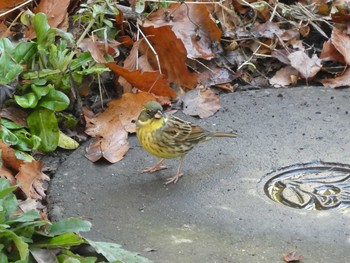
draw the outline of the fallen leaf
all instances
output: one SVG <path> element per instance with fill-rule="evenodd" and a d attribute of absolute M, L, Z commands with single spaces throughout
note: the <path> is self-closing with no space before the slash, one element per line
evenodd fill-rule
<path fill-rule="evenodd" d="M 290 61 L 291 61 L 291 65 L 297 70 L 298 70 L 301 75 L 305 78 L 308 79 L 314 77 L 320 70 L 322 68 L 321 59 L 318 58 L 316 54 L 314 54 L 311 59 L 307 54 L 302 51 L 296 51 L 287 56 Z"/>
<path fill-rule="evenodd" d="M 35 161 L 29 162 L 24 162 L 20 167 L 19 173 L 16 176 L 17 183 L 20 183 L 20 188 L 25 194 L 27 198 L 39 199 L 40 200 L 46 196 L 45 192 L 47 189 L 47 185 L 44 181 L 50 181 L 50 178 L 41 171 L 43 166 L 42 162 L 33 160 Z"/>
<path fill-rule="evenodd" d="M 202 58 L 208 60 L 215 57 L 215 53 L 212 49 L 212 41 L 220 41 L 221 35 L 221 31 L 212 18 L 205 4 L 191 4 L 173 3 L 168 6 L 168 8 L 162 8 L 157 11 L 150 14 L 147 18 L 143 25 L 145 27 L 153 26 L 160 27 L 167 25 L 172 27 L 172 29 L 176 36 L 181 39 L 187 51 L 188 58 Z"/>
<path fill-rule="evenodd" d="M 169 82 L 176 83 L 191 90 L 197 83 L 197 74 L 189 71 L 186 65 L 187 52 L 182 42 L 175 34 L 169 26 L 164 26 L 162 27 L 143 27 L 143 31 L 149 41 L 157 54 L 162 73 L 166 76 Z M 148 45 L 146 41 L 140 42 L 140 49 L 142 53 L 146 55 L 150 63 L 154 69 L 158 70 L 158 63 L 157 58 Z"/>
<path fill-rule="evenodd" d="M 350 80 L 350 68 L 348 68 L 343 74 L 339 76 L 332 79 L 323 79 L 320 81 L 323 85 L 324 86 L 328 88 L 336 88 L 340 87 L 349 86 Z"/>
<path fill-rule="evenodd" d="M 10 184 L 11 186 L 16 184 L 16 180 L 11 170 L 7 168 L 2 164 L 0 168 L 0 177 L 4 179 L 8 179 L 10 182 Z"/>
<path fill-rule="evenodd" d="M 9 145 L 5 144 L 1 139 L 0 142 L 1 157 L 3 165 L 12 169 L 17 172 L 18 170 L 19 172 L 20 166 L 25 162 L 22 160 L 20 160 L 16 157 L 14 149 L 12 149 Z"/>
<path fill-rule="evenodd" d="M 294 68 L 290 66 L 286 66 L 277 71 L 273 77 L 269 80 L 269 83 L 275 87 L 284 87 L 293 84 L 293 81 L 292 76 L 297 76 L 299 75 L 298 71 Z"/>
<path fill-rule="evenodd" d="M 323 61 L 336 61 L 345 64 L 344 56 L 335 48 L 330 39 L 329 41 L 324 42 L 323 47 L 321 52 L 320 57 L 322 60 Z"/>
<path fill-rule="evenodd" d="M 95 40 L 90 37 L 91 38 L 86 38 L 81 41 L 78 46 L 80 48 L 84 51 L 89 51 L 93 59 L 98 63 L 105 63 L 107 62 L 105 58 L 104 59 L 104 55 L 108 54 L 114 56 L 112 57 L 117 57 L 119 54 L 119 50 L 116 48 L 121 44 L 117 42 L 112 43 L 109 40 L 107 44 L 103 41 Z"/>
<path fill-rule="evenodd" d="M 330 39 L 335 48 L 337 49 L 339 53 L 343 56 L 345 61 L 347 65 L 350 65 L 350 37 L 338 29 L 337 28 L 333 28 L 332 34 Z"/>
<path fill-rule="evenodd" d="M 9 9 L 19 5 L 26 1 L 27 0 L 1 0 L 0 3 L 0 11 L 3 12 Z"/>
<path fill-rule="evenodd" d="M 13 107 L 9 106 L 11 107 L 4 107 L 0 109 L 0 117 L 8 119 L 21 125 L 25 127 L 27 127 L 26 119 L 27 115 L 27 113 L 23 110 L 17 107 Z"/>
<path fill-rule="evenodd" d="M 297 251 L 293 251 L 286 254 L 283 254 L 283 260 L 286 262 L 299 262 L 305 258 L 301 255 L 297 255 L 296 252 Z"/>
<path fill-rule="evenodd" d="M 181 98 L 182 103 L 183 101 L 184 106 L 183 113 L 193 116 L 198 116 L 201 118 L 205 118 L 214 115 L 220 108 L 220 101 L 219 96 L 214 93 L 211 89 L 207 88 L 197 88 L 185 93 Z"/>
<path fill-rule="evenodd" d="M 91 116 L 91 113 L 84 111 L 86 122 L 86 133 L 93 137 L 95 137 L 93 142 L 87 147 L 86 157 L 93 162 L 95 162 L 103 157 L 109 162 L 114 163 L 122 159 L 128 150 L 129 146 L 127 138 L 128 136 L 128 132 L 135 132 L 135 122 L 143 106 L 146 102 L 155 99 L 151 94 L 141 92 L 136 94 L 128 93 L 124 94 L 120 99 L 111 101 L 108 105 L 108 108 L 97 117 Z"/>
<path fill-rule="evenodd" d="M 177 96 L 176 92 L 170 87 L 164 75 L 163 75 L 158 72 L 143 72 L 143 73 L 139 70 L 130 71 L 124 68 L 119 66 L 113 62 L 109 62 L 104 64 L 112 70 L 112 71 L 126 79 L 129 83 L 138 89 L 145 92 L 153 93 L 159 96 L 165 96 L 173 98 L 176 98 Z"/>

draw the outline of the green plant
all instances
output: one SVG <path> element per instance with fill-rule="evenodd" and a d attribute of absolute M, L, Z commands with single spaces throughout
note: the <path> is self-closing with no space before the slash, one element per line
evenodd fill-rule
<path fill-rule="evenodd" d="M 26 148 L 31 150 L 39 149 L 44 152 L 49 152 L 53 151 L 57 148 L 59 140 L 59 127 L 56 114 L 67 109 L 70 104 L 70 100 L 66 93 L 71 92 L 72 84 L 79 85 L 82 81 L 84 76 L 99 74 L 110 70 L 102 64 L 97 64 L 93 59 L 90 52 L 78 52 L 75 45 L 72 35 L 55 28 L 50 27 L 45 14 L 39 13 L 35 15 L 29 11 L 22 14 L 21 21 L 27 25 L 33 25 L 34 31 L 36 35 L 36 39 L 30 42 L 18 44 L 15 48 L 7 38 L 0 39 L 0 72 L 1 102 L 4 96 L 11 95 L 6 87 L 10 87 L 9 84 L 15 82 L 20 75 L 21 81 L 17 82 L 14 99 L 20 107 L 31 110 L 27 120 L 29 128 L 33 138 L 40 138 L 40 144 L 37 139 L 32 146 Z M 4 130 L 3 135 L 8 131 Z M 31 137 L 27 133 L 26 137 Z"/>
<path fill-rule="evenodd" d="M 111 0 L 95 0 L 87 4 L 81 4 L 79 9 L 76 15 L 74 15 L 74 22 L 78 22 L 81 24 L 86 24 L 86 27 L 83 33 L 77 42 L 79 43 L 91 30 L 97 35 L 105 40 L 110 39 L 114 39 L 118 31 L 113 25 L 112 19 L 113 21 L 119 13 L 118 9 L 114 5 Z"/>
<path fill-rule="evenodd" d="M 0 263 L 7 263 L 11 262 L 20 263 L 50 262 L 67 263 L 85 263 L 106 262 L 95 257 L 85 257 L 74 252 L 73 248 L 84 244 L 88 244 L 94 248 L 97 255 L 102 255 L 108 262 L 143 263 L 151 263 L 148 259 L 140 257 L 134 253 L 124 250 L 117 244 L 102 242 L 95 242 L 84 238 L 76 233 L 90 230 L 91 226 L 90 222 L 77 218 L 69 218 L 53 223 L 46 221 L 40 219 L 39 213 L 35 210 L 31 210 L 23 212 L 19 209 L 18 202 L 13 192 L 17 189 L 17 186 L 10 186 L 9 181 L 4 179 L 0 178 Z"/>

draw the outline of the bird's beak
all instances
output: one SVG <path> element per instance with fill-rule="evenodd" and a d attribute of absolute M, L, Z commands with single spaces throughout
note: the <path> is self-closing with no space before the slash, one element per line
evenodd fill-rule
<path fill-rule="evenodd" d="M 163 116 L 163 112 L 159 111 L 157 111 L 157 112 L 154 116 L 155 119 L 161 119 Z"/>

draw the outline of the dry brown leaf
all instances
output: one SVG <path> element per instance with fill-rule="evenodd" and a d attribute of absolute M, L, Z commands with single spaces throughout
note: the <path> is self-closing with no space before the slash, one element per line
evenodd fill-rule
<path fill-rule="evenodd" d="M 205 4 L 198 4 L 190 5 L 177 3 L 173 3 L 167 8 L 163 8 L 149 15 L 143 26 L 147 27 L 152 26 L 161 27 L 167 25 L 171 26 L 173 31 L 177 37 L 181 39 L 187 51 L 188 58 L 197 58 L 210 59 L 215 57 L 215 53 L 212 49 L 212 41 L 219 41 L 221 37 L 221 31 L 212 18 Z"/>
<path fill-rule="evenodd" d="M 147 93 L 140 93 L 134 94 L 128 93 L 123 95 L 121 99 L 112 101 L 108 104 L 108 108 L 97 117 L 92 117 L 89 112 L 84 111 L 87 126 L 86 133 L 95 138 L 93 142 L 88 146 L 86 156 L 90 160 L 94 162 L 103 157 L 108 161 L 112 163 L 120 161 L 129 149 L 128 139 L 127 141 L 128 132 L 135 132 L 135 122 L 140 112 L 143 105 L 148 101 L 154 99 L 154 97 Z"/>
<path fill-rule="evenodd" d="M 17 6 L 21 4 L 27 0 L 1 0 L 0 3 L 0 13 L 1 13 L 9 9 Z"/>
<path fill-rule="evenodd" d="M 17 183 L 20 183 L 20 188 L 25 194 L 27 198 L 31 198 L 41 200 L 46 196 L 45 192 L 47 189 L 45 181 L 49 181 L 51 179 L 41 171 L 43 166 L 42 162 L 33 160 L 35 161 L 29 162 L 24 162 L 20 167 L 19 173 L 16 176 Z"/>
<path fill-rule="evenodd" d="M 320 70 L 322 68 L 321 59 L 318 58 L 316 54 L 314 54 L 311 59 L 307 54 L 302 51 L 296 51 L 287 56 L 290 61 L 291 61 L 291 65 L 297 70 L 298 70 L 301 75 L 305 78 L 308 79 L 314 77 Z"/>
<path fill-rule="evenodd" d="M 68 16 L 67 9 L 70 3 L 70 0 L 62 0 L 58 1 L 46 0 L 41 0 L 38 5 L 38 6 L 33 9 L 33 12 L 36 14 L 40 12 L 45 13 L 47 17 L 48 21 L 48 23 L 51 27 L 58 28 L 64 31 L 67 31 L 68 27 Z M 25 34 L 26 38 L 32 39 L 36 37 L 33 27 L 30 27 L 29 29 L 25 31 Z"/>
<path fill-rule="evenodd" d="M 293 76 L 297 76 L 299 75 L 298 71 L 294 68 L 290 66 L 285 66 L 287 67 L 282 68 L 276 72 L 274 76 L 269 80 L 269 83 L 275 87 L 284 87 L 293 84 Z"/>
<path fill-rule="evenodd" d="M 299 262 L 305 258 L 301 255 L 297 255 L 296 252 L 297 251 L 293 251 L 285 254 L 283 254 L 283 260 L 288 263 L 291 262 Z"/>
<path fill-rule="evenodd" d="M 12 170 L 10 170 L 3 165 L 1 165 L 0 170 L 0 177 L 4 179 L 8 179 L 10 181 L 10 185 L 14 185 L 16 184 L 16 180 L 14 176 L 11 171 Z"/>
<path fill-rule="evenodd" d="M 140 70 L 130 71 L 124 68 L 119 66 L 113 62 L 108 63 L 104 64 L 116 73 L 124 78 L 132 85 L 138 89 L 145 92 L 149 92 L 159 96 L 164 96 L 174 98 L 176 98 L 177 94 L 169 85 L 164 75 L 163 75 L 158 72 L 141 72 Z"/>
<path fill-rule="evenodd" d="M 177 83 L 182 86 L 190 89 L 194 87 L 197 83 L 197 74 L 189 71 L 186 65 L 186 59 L 187 55 L 183 43 L 176 36 L 169 26 L 157 27 L 159 28 L 151 27 L 144 27 L 143 30 L 148 40 L 152 45 L 156 52 L 158 56 L 162 73 L 166 75 L 169 82 Z M 156 57 L 150 49 L 145 40 L 140 43 L 140 49 L 142 53 L 146 55 L 150 63 L 154 69 L 158 69 L 158 65 Z"/>
<path fill-rule="evenodd" d="M 20 160 L 16 157 L 14 149 L 12 149 L 9 145 L 5 144 L 1 139 L 0 142 L 1 157 L 3 165 L 12 169 L 17 172 L 18 170 L 19 172 L 20 166 L 25 162 L 22 160 Z"/>
<path fill-rule="evenodd" d="M 0 109 L 0 117 L 8 119 L 13 121 L 25 127 L 27 127 L 26 119 L 27 115 L 27 113 L 23 110 L 19 108 L 13 107 L 9 106 L 11 107 L 4 107 Z"/>
<path fill-rule="evenodd" d="M 321 52 L 320 57 L 323 61 L 336 61 L 345 64 L 344 56 L 341 54 L 339 52 L 334 46 L 331 41 L 332 40 L 327 40 L 329 41 L 324 42 L 323 47 Z"/>
<path fill-rule="evenodd" d="M 80 48 L 84 51 L 89 51 L 93 59 L 98 63 L 105 63 L 107 62 L 104 57 L 104 55 L 109 54 L 113 56 L 113 57 L 117 57 L 119 54 L 119 50 L 116 48 L 121 44 L 117 42 L 111 43 L 112 40 L 107 43 L 103 42 L 105 41 L 94 40 L 90 37 L 91 38 L 86 38 L 81 41 L 78 46 Z"/>
<path fill-rule="evenodd" d="M 181 100 L 184 105 L 183 113 L 193 116 L 198 116 L 201 118 L 205 118 L 214 115 L 220 108 L 220 100 L 219 96 L 214 93 L 211 89 L 207 88 L 200 87 L 192 90 L 186 93 L 182 96 Z"/>
<path fill-rule="evenodd" d="M 349 87 L 350 85 L 350 68 L 348 68 L 343 74 L 335 78 L 331 79 L 324 79 L 320 81 L 325 87 L 330 88 L 347 87 Z"/>
<path fill-rule="evenodd" d="M 343 57 L 347 65 L 350 65 L 350 37 L 338 29 L 337 28 L 333 28 L 332 34 L 331 37 L 331 41 L 334 46 Z"/>

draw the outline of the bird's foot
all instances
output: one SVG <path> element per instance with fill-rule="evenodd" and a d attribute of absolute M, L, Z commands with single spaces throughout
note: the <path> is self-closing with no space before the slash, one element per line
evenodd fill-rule
<path fill-rule="evenodd" d="M 171 183 L 172 183 L 176 184 L 179 179 L 183 174 L 184 173 L 176 173 L 175 175 L 171 177 L 166 179 L 164 184 L 167 185 Z"/>
<path fill-rule="evenodd" d="M 161 159 L 158 163 L 151 167 L 146 167 L 143 171 L 143 173 L 153 173 L 160 170 L 167 169 L 170 167 L 163 165 L 162 164 L 164 160 L 165 159 Z"/>

